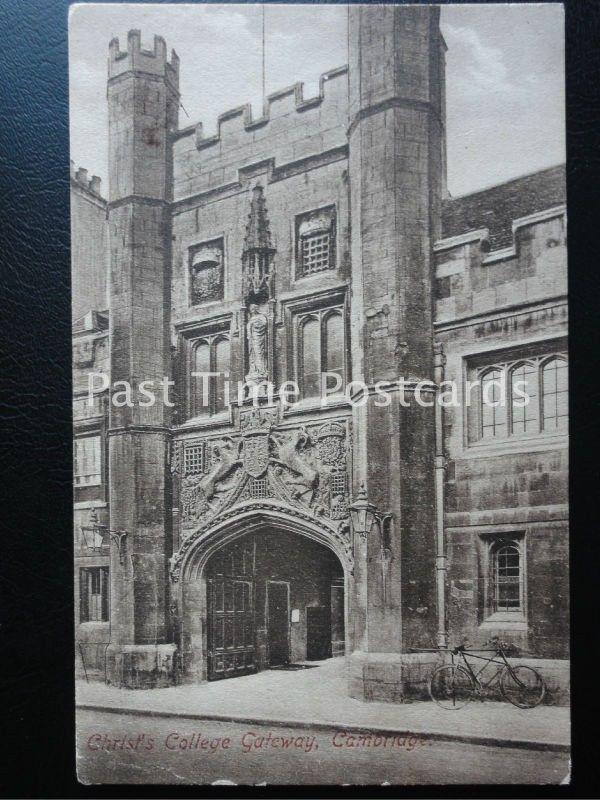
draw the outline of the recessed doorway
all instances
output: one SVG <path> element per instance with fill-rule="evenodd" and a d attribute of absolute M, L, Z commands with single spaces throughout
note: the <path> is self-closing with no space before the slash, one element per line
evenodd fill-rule
<path fill-rule="evenodd" d="M 207 654 L 207 676 L 209 680 L 217 680 L 313 660 L 320 660 L 344 653 L 344 575 L 340 561 L 330 549 L 302 535 L 269 527 L 262 531 L 249 533 L 222 547 L 211 556 L 206 564 L 207 608 L 206 634 Z"/>

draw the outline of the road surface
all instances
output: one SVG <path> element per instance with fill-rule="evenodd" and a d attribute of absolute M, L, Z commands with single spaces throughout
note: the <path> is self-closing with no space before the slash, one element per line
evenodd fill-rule
<path fill-rule="evenodd" d="M 159 718 L 78 709 L 78 777 L 83 784 L 110 783 L 211 784 L 217 781 L 228 781 L 238 784 L 388 784 L 548 783 L 559 784 L 568 772 L 568 754 L 475 745 L 456 742 L 438 742 L 416 737 L 372 737 L 338 731 L 317 731 L 215 721 L 196 721 L 173 718 Z"/>

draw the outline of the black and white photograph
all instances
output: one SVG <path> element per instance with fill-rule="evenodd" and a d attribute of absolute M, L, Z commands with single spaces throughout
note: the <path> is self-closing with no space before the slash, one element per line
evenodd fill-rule
<path fill-rule="evenodd" d="M 74 3 L 69 14 L 70 216 L 72 278 L 74 630 L 77 777 L 81 784 L 170 784 L 228 786 L 566 785 L 570 780 L 569 406 L 564 11 L 562 4 L 130 4 Z"/>

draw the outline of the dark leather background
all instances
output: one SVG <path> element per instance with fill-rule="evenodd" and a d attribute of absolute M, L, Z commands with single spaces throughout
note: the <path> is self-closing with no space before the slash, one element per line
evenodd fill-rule
<path fill-rule="evenodd" d="M 2 331 L 0 358 L 1 473 L 0 582 L 3 737 L 0 751 L 5 765 L 2 782 L 8 797 L 128 796 L 133 790 L 77 786 L 74 774 L 72 670 L 73 654 L 72 623 L 70 337 L 69 288 L 67 4 L 64 0 L 0 0 L 0 316 Z M 568 81 L 568 193 L 574 401 L 572 407 L 574 516 L 573 537 L 574 586 L 581 591 L 573 621 L 576 712 L 575 739 L 582 757 L 574 760 L 575 796 L 585 796 L 586 752 L 591 756 L 598 736 L 581 728 L 597 690 L 597 626 L 589 621 L 597 616 L 599 461 L 594 435 L 598 433 L 598 382 L 600 250 L 599 114 L 600 104 L 600 5 L 597 0 L 571 0 L 567 4 Z M 486 796 L 487 789 L 462 790 L 458 796 Z M 163 790 L 144 787 L 141 796 L 166 796 Z M 423 797 L 437 793 L 427 788 Z M 203 793 L 190 788 L 190 796 Z"/>

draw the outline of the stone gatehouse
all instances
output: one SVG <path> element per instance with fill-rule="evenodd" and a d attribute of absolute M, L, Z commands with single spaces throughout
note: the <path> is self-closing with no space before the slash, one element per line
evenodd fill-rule
<path fill-rule="evenodd" d="M 110 131 L 108 197 L 84 169 L 72 170 L 74 339 L 76 641 L 81 669 L 118 685 L 136 687 L 225 678 L 289 662 L 345 656 L 351 696 L 398 700 L 421 680 L 434 655 L 415 652 L 501 637 L 561 670 L 568 656 L 567 303 L 564 167 L 559 166 L 455 199 L 446 190 L 445 105 L 445 46 L 434 6 L 350 6 L 349 64 L 322 76 L 319 95 L 305 98 L 300 84 L 270 95 L 262 117 L 243 106 L 220 115 L 215 136 L 206 136 L 201 124 L 179 127 L 179 60 L 158 35 L 151 50 L 143 49 L 139 30 L 110 43 L 107 85 Z M 161 382 L 171 383 L 153 404 L 115 402 L 122 383 Z M 358 503 L 371 503 L 377 517 L 366 531 L 353 526 L 350 511 Z M 461 402 L 457 408 L 435 401 L 447 381 L 454 381 Z M 485 388 L 503 378 L 509 402 L 496 407 Z M 525 409 L 513 400 L 516 379 L 524 381 L 533 400 Z M 289 380 L 298 384 L 299 398 L 288 408 L 278 389 Z M 383 387 L 391 401 L 384 406 L 376 386 Z M 260 394 L 271 383 L 276 394 Z"/>

